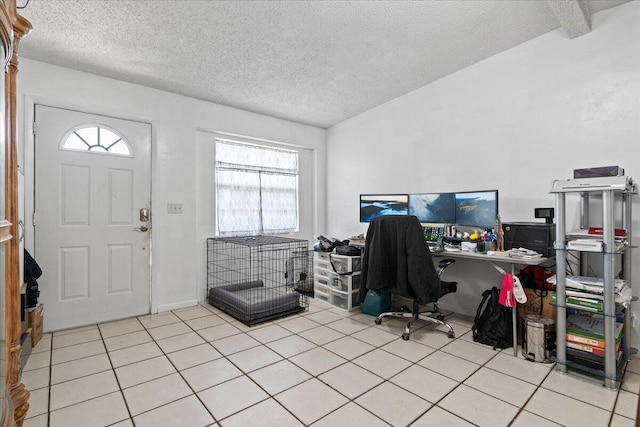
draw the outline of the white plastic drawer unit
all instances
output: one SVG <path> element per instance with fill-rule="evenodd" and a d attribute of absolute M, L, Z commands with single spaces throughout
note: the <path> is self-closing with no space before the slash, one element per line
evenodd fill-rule
<path fill-rule="evenodd" d="M 329 288 L 336 289 L 342 291 L 348 292 L 359 289 L 360 285 L 360 274 L 349 275 L 341 276 L 334 273 L 328 272 L 327 276 L 323 275 L 319 275 L 315 276 L 315 283 Z"/>
<path fill-rule="evenodd" d="M 334 272 L 327 269 L 319 268 L 314 268 L 314 280 L 317 280 L 323 277 L 326 279 L 335 274 Z"/>
<path fill-rule="evenodd" d="M 330 291 L 330 303 L 334 306 L 338 308 L 350 311 L 358 306 L 358 292 L 343 292 L 332 288 Z"/>
<path fill-rule="evenodd" d="M 331 253 L 332 252 L 328 252 L 314 251 L 314 262 L 318 262 L 323 261 L 328 263 Z"/>
<path fill-rule="evenodd" d="M 359 272 L 361 269 L 361 257 L 357 256 L 344 256 L 340 255 L 332 254 L 330 260 L 337 273 L 341 274 L 355 272 Z"/>
<path fill-rule="evenodd" d="M 330 289 L 329 287 L 318 282 L 317 281 L 314 285 L 314 292 L 316 296 L 319 294 L 323 294 L 327 296 L 327 298 L 330 294 Z"/>
<path fill-rule="evenodd" d="M 328 303 L 332 302 L 330 300 L 330 294 L 325 294 L 317 292 L 317 288 L 315 291 L 314 298 Z"/>
<path fill-rule="evenodd" d="M 314 252 L 314 288 L 315 298 L 329 303 L 337 308 L 345 310 L 351 310 L 358 306 L 358 292 L 360 285 L 361 258 L 357 256 L 346 256 L 338 255 L 327 252 Z M 350 274 L 337 274 L 336 271 L 342 273 L 352 273 Z"/>
<path fill-rule="evenodd" d="M 361 256 L 347 256 L 334 254 L 330 252 L 322 252 L 316 251 L 314 254 L 314 267 L 332 271 L 336 271 L 340 274 L 354 272 L 359 272 L 361 269 Z"/>
<path fill-rule="evenodd" d="M 330 253 L 326 252 L 314 252 L 314 267 L 319 268 L 321 268 L 327 270 L 331 270 L 332 268 L 330 262 Z"/>

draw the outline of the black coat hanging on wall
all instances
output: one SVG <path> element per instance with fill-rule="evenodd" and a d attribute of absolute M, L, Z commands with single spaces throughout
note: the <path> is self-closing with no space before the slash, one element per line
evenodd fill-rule
<path fill-rule="evenodd" d="M 26 302 L 27 308 L 33 308 L 37 306 L 39 293 L 37 279 L 42 275 L 42 271 L 39 265 L 26 249 L 24 249 L 24 275 L 23 279 L 27 286 L 26 289 Z"/>

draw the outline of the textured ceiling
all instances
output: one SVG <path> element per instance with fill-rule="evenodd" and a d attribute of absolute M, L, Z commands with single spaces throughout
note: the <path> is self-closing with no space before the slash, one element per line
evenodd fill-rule
<path fill-rule="evenodd" d="M 576 0 L 342 1 L 259 1 L 31 0 L 21 13 L 33 23 L 34 31 L 21 42 L 21 56 L 61 66 L 80 70 L 238 108 L 325 128 L 418 88 L 463 68 L 562 26 L 571 38 L 587 32 L 591 13 L 624 3 L 628 0 Z"/>

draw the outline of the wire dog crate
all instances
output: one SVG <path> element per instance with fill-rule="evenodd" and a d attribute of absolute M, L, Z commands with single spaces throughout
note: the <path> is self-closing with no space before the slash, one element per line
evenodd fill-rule
<path fill-rule="evenodd" d="M 308 248 L 308 241 L 283 237 L 261 236 L 207 238 L 207 298 L 209 303 L 247 324 L 251 325 L 302 311 L 308 308 L 309 302 L 308 297 L 313 295 L 313 257 Z"/>

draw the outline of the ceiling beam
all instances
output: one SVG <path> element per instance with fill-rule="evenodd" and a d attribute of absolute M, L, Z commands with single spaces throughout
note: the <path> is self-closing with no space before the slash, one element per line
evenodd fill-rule
<path fill-rule="evenodd" d="M 580 0 L 546 0 L 561 25 L 565 30 L 570 38 L 575 38 L 581 36 L 590 32 L 590 17 L 586 9 L 586 6 L 582 4 Z"/>

